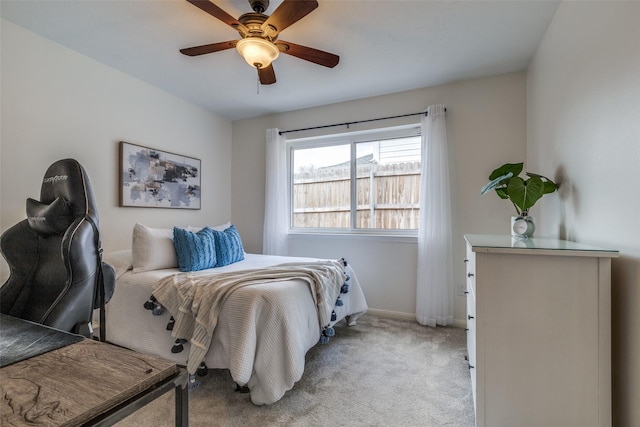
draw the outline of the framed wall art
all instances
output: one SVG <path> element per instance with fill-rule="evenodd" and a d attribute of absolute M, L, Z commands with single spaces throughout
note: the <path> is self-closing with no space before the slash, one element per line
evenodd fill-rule
<path fill-rule="evenodd" d="M 146 207 L 188 209 L 201 209 L 201 160 L 194 158 L 120 141 L 120 207 Z"/>

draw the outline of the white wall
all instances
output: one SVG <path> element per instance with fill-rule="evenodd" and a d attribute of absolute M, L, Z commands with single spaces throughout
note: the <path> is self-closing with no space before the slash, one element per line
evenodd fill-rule
<path fill-rule="evenodd" d="M 561 184 L 559 197 L 541 203 L 541 227 L 547 234 L 600 245 L 620 250 L 621 258 L 612 263 L 613 404 L 614 426 L 640 426 L 640 367 L 638 363 L 640 350 L 640 232 L 636 227 L 640 203 L 640 24 L 640 2 L 562 2 L 529 68 L 527 83 L 528 132 L 527 161 L 531 167 L 555 177 Z"/>
<path fill-rule="evenodd" d="M 230 195 L 231 122 L 158 89 L 41 37 L 3 19 L 1 25 L 1 136 L 0 209 L 0 227 L 3 231 L 26 217 L 25 202 L 27 197 L 39 198 L 41 181 L 48 166 L 57 160 L 69 157 L 77 159 L 89 173 L 99 210 L 101 234 L 105 251 L 130 247 L 132 227 L 137 221 L 151 226 L 197 225 L 221 223 L 230 219 L 231 210 Z M 200 158 L 202 162 L 202 210 L 118 208 L 118 144 L 121 140 Z M 0 284 L 8 277 L 8 269 L 3 258 L 0 264 Z"/>
<path fill-rule="evenodd" d="M 507 161 L 524 161 L 526 138 L 526 78 L 522 72 L 497 77 L 474 80 L 325 106 L 234 122 L 232 156 L 232 216 L 242 235 L 245 248 L 252 252 L 261 252 L 263 227 L 265 164 L 265 129 L 275 127 L 285 130 L 383 117 L 423 111 L 431 104 L 443 103 L 447 108 L 447 130 L 450 147 L 453 189 L 456 283 L 464 284 L 463 263 L 464 252 L 463 233 L 508 233 L 512 206 L 494 195 L 480 196 L 480 189 L 493 169 Z M 386 239 L 379 241 L 365 237 L 310 237 L 296 236 L 291 238 L 290 251 L 292 255 L 347 258 L 355 268 L 364 289 L 369 305 L 373 309 L 415 317 L 416 240 Z M 462 325 L 466 314 L 465 298 L 456 296 L 455 319 Z M 388 126 L 407 121 L 370 122 L 367 127 Z M 365 125 L 352 125 L 350 130 L 362 129 Z M 339 132 L 342 128 L 332 128 L 327 132 Z M 296 133 L 295 137 L 309 135 Z"/>

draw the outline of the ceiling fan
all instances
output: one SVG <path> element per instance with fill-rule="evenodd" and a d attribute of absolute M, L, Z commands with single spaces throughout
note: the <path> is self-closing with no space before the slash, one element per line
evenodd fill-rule
<path fill-rule="evenodd" d="M 196 56 L 221 51 L 235 47 L 248 63 L 257 69 L 260 83 L 266 85 L 276 83 L 276 78 L 272 63 L 281 52 L 330 68 L 335 67 L 339 61 L 339 56 L 323 51 L 289 42 L 278 40 L 279 33 L 305 16 L 318 7 L 318 0 L 284 0 L 270 16 L 263 13 L 269 5 L 269 0 L 248 0 L 254 12 L 241 15 L 237 20 L 209 0 L 186 0 L 190 3 L 237 30 L 242 39 L 197 46 L 181 49 L 180 52 L 189 56 Z"/>

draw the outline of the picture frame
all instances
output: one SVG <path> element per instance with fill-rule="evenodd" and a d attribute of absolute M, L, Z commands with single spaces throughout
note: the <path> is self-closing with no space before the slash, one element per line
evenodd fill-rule
<path fill-rule="evenodd" d="M 120 140 L 119 151 L 119 201 L 121 207 L 165 208 L 176 209 L 201 209 L 201 160 L 193 157 L 178 154 L 130 143 Z"/>

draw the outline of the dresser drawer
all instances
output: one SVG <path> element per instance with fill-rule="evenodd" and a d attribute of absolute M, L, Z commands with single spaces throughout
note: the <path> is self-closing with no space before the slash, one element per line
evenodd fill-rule
<path fill-rule="evenodd" d="M 476 258 L 475 254 L 469 246 L 467 246 L 465 261 L 465 274 L 467 287 L 467 291 L 473 293 L 475 299 L 476 291 L 476 281 L 475 277 L 476 273 Z"/>
<path fill-rule="evenodd" d="M 468 364 L 470 375 L 472 390 L 474 404 L 474 408 L 476 404 L 476 341 L 475 328 L 469 328 L 467 331 L 467 344 Z"/>
<path fill-rule="evenodd" d="M 475 268 L 475 253 L 468 246 L 465 259 L 466 291 L 467 313 L 467 352 L 468 364 L 470 375 L 474 405 L 474 410 L 476 405 L 476 291 Z"/>
<path fill-rule="evenodd" d="M 476 377 L 476 317 L 475 319 L 476 314 L 475 297 L 472 291 L 468 291 L 467 296 L 467 351 L 469 367 L 471 378 L 472 389 L 475 403 Z"/>

